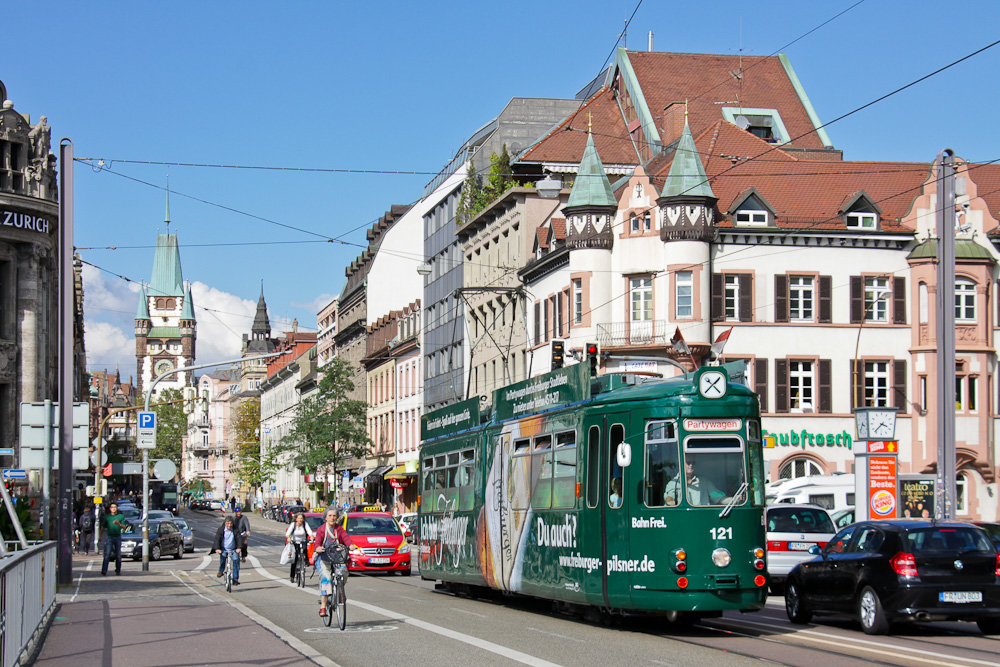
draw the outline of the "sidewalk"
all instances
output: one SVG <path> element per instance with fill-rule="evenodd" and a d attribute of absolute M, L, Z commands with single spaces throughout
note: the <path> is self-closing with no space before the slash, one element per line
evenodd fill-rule
<path fill-rule="evenodd" d="M 121 576 L 114 575 L 113 564 L 107 577 L 100 574 L 101 560 L 93 556 L 76 555 L 74 559 L 74 585 L 65 587 L 57 594 L 58 608 L 34 664 L 39 667 L 64 667 L 132 665 L 157 666 L 196 665 L 254 665 L 258 667 L 319 664 L 329 667 L 335 664 L 223 593 L 210 590 L 172 563 L 151 564 L 150 571 L 142 572 L 140 563 L 124 562 Z M 191 569 L 193 561 L 180 561 L 176 565 Z"/>

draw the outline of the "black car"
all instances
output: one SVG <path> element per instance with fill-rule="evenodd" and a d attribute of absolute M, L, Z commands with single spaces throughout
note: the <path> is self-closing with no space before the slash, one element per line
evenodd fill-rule
<path fill-rule="evenodd" d="M 183 534 L 173 521 L 161 520 L 150 520 L 148 524 L 149 550 L 150 560 L 157 561 L 163 555 L 173 555 L 176 560 L 182 558 L 184 553 L 184 541 Z M 122 533 L 122 557 L 142 558 L 142 521 L 133 520 L 128 522 Z"/>
<path fill-rule="evenodd" d="M 287 505 L 283 507 L 283 521 L 287 523 L 292 523 L 296 514 L 309 512 L 308 508 L 302 505 Z"/>
<path fill-rule="evenodd" d="M 785 589 L 785 603 L 787 616 L 793 623 L 807 623 L 814 614 L 852 614 L 857 616 L 866 634 L 887 634 L 892 622 L 955 620 L 977 622 L 983 634 L 1000 634 L 1000 555 L 983 529 L 967 523 L 909 519 L 862 521 L 839 531 L 821 551 L 817 546 L 809 551 L 817 556 L 799 564 L 789 573 Z"/>

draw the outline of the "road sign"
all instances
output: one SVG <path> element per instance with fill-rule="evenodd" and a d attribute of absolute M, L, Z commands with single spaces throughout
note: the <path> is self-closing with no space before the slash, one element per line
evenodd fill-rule
<path fill-rule="evenodd" d="M 14 454 L 14 449 L 12 448 L 0 448 L 0 456 L 13 456 Z"/>
<path fill-rule="evenodd" d="M 24 469 L 5 469 L 1 472 L 4 479 L 27 479 L 27 471 Z"/>
<path fill-rule="evenodd" d="M 161 459 L 156 461 L 153 470 L 154 477 L 159 480 L 168 480 L 173 479 L 177 471 L 176 464 L 172 461 L 168 459 Z"/>
<path fill-rule="evenodd" d="M 112 472 L 112 465 L 111 463 L 107 463 L 104 467 L 102 471 L 102 475 L 105 477 L 111 476 Z"/>
<path fill-rule="evenodd" d="M 138 426 L 136 447 L 140 449 L 153 449 L 156 445 L 156 414 L 153 412 L 138 412 Z"/>
<path fill-rule="evenodd" d="M 58 461 L 60 415 L 59 402 L 21 402 L 20 407 L 20 465 L 27 469 L 34 468 L 45 468 L 58 469 Z M 73 467 L 78 471 L 88 468 L 88 452 L 89 404 L 85 402 L 73 403 L 72 414 Z M 49 449 L 49 458 L 45 456 L 45 449 Z"/>

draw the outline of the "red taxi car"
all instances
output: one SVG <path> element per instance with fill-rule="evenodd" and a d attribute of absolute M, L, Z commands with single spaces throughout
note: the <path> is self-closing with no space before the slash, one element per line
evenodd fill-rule
<path fill-rule="evenodd" d="M 411 574 L 410 546 L 392 515 L 386 512 L 348 512 L 344 518 L 344 526 L 357 549 L 350 552 L 348 570 L 352 572 L 396 572 L 406 577 Z"/>

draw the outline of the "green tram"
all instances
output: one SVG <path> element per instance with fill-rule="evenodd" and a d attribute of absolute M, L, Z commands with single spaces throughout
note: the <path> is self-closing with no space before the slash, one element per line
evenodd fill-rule
<path fill-rule="evenodd" d="M 741 383 L 730 381 L 724 367 L 705 367 L 683 377 L 664 379 L 618 373 L 590 378 L 588 364 L 581 363 L 496 390 L 491 414 L 481 416 L 476 398 L 423 416 L 419 500 L 419 564 L 421 576 L 456 592 L 478 587 L 554 600 L 557 608 L 575 612 L 596 608 L 614 613 L 630 611 L 665 613 L 673 619 L 719 615 L 724 610 L 759 611 L 766 601 L 763 456 L 758 397 Z"/>

